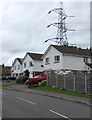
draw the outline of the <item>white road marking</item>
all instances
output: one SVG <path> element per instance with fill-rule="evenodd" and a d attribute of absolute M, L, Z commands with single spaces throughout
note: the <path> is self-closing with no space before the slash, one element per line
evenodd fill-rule
<path fill-rule="evenodd" d="M 36 103 L 30 101 L 19 97 L 16 97 L 16 98 L 27 102 L 35 105 Z"/>
<path fill-rule="evenodd" d="M 48 110 L 51 112 L 58 115 L 59 116 L 60 116 L 69 120 L 72 120 L 66 116 L 59 113 L 52 110 Z"/>

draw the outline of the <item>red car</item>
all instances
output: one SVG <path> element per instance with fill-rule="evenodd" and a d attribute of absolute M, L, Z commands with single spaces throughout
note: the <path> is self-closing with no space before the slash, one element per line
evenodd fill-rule
<path fill-rule="evenodd" d="M 38 75 L 32 78 L 29 78 L 26 82 L 26 84 L 30 84 L 28 85 L 33 84 L 39 84 L 42 80 L 46 80 L 46 75 L 42 76 L 43 75 Z"/>

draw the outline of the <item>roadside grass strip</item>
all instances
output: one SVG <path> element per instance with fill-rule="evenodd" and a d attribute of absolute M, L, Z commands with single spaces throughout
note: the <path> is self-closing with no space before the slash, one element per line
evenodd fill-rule
<path fill-rule="evenodd" d="M 55 111 L 51 110 L 48 110 L 53 113 L 66 119 L 71 120 L 71 119 L 66 116 L 59 113 Z"/>
<path fill-rule="evenodd" d="M 26 102 L 30 103 L 34 105 L 36 105 L 36 103 L 30 101 L 22 98 L 20 97 L 16 97 L 16 98 Z"/>
<path fill-rule="evenodd" d="M 0 84 L 0 87 L 7 87 L 11 85 L 8 84 Z"/>
<path fill-rule="evenodd" d="M 48 91 L 53 92 L 61 93 L 64 94 L 62 93 L 66 94 L 75 95 L 88 98 L 92 98 L 92 95 L 86 94 L 81 93 L 67 90 L 60 89 L 47 86 L 43 86 L 45 87 L 36 87 L 32 88 L 32 89 L 44 91 Z"/>

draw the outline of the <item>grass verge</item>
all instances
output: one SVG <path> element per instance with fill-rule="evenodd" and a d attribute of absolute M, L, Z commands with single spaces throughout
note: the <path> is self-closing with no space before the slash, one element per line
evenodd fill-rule
<path fill-rule="evenodd" d="M 66 94 L 75 95 L 88 98 L 92 98 L 92 95 L 86 94 L 81 93 L 67 90 L 57 89 L 59 88 L 54 88 L 47 86 L 43 87 L 33 87 L 32 89 L 44 91 L 48 91 L 53 92 Z"/>
<path fill-rule="evenodd" d="M 11 85 L 8 84 L 1 84 L 0 87 L 7 87 Z"/>

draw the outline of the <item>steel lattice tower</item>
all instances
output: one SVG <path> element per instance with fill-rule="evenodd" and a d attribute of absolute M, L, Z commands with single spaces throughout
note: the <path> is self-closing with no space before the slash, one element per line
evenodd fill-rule
<path fill-rule="evenodd" d="M 58 22 L 56 23 L 51 24 L 47 26 L 47 28 L 51 26 L 52 25 L 58 27 L 57 34 L 56 38 L 52 38 L 45 41 L 46 42 L 49 40 L 54 40 L 54 42 L 55 42 L 59 45 L 68 45 L 68 41 L 66 33 L 68 29 L 66 27 L 65 20 L 67 17 L 67 16 L 64 11 L 63 7 L 63 3 L 61 1 L 60 4 L 60 8 L 55 8 L 48 12 L 49 15 L 52 11 L 53 11 L 57 13 L 58 15 Z M 75 30 L 71 30 L 69 31 L 73 31 Z M 73 16 L 68 16 L 71 17 Z"/>

